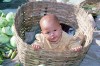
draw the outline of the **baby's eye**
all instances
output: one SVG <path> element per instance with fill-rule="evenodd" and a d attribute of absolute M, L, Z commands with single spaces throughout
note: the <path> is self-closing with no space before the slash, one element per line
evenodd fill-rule
<path fill-rule="evenodd" d="M 46 32 L 46 34 L 49 34 L 51 32 Z"/>
<path fill-rule="evenodd" d="M 53 30 L 56 31 L 58 30 Z"/>

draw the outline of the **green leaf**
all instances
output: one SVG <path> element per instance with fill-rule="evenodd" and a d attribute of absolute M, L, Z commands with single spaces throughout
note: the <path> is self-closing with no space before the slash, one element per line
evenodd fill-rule
<path fill-rule="evenodd" d="M 8 22 L 6 19 L 7 18 L 1 17 L 0 18 L 0 27 L 4 27 L 7 26 Z"/>
<path fill-rule="evenodd" d="M 0 35 L 0 43 L 6 43 L 10 41 L 10 38 L 6 35 L 2 33 Z"/>
<path fill-rule="evenodd" d="M 16 42 L 16 37 L 14 36 L 12 36 L 10 40 L 10 42 L 11 46 L 16 47 L 17 47 Z"/>
<path fill-rule="evenodd" d="M 11 27 L 14 22 L 14 20 L 15 14 L 13 12 L 9 12 L 6 16 L 6 20 L 10 23 L 8 23 L 9 27 L 10 25 Z"/>
<path fill-rule="evenodd" d="M 10 26 L 6 26 L 8 27 L 3 27 L 2 29 L 2 33 L 4 33 L 11 36 L 13 35 L 12 31 Z"/>

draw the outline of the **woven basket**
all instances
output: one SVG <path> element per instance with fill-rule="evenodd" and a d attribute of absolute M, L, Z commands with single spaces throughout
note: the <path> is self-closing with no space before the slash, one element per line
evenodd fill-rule
<path fill-rule="evenodd" d="M 24 4 L 20 7 L 19 6 L 18 10 L 16 14 L 15 21 L 15 31 L 17 46 L 18 51 L 18 55 L 19 59 L 24 66 L 39 66 L 37 65 L 45 64 L 45 66 L 78 66 L 84 57 L 89 48 L 90 44 L 91 44 L 93 31 L 93 26 L 91 20 L 89 18 L 87 13 L 82 9 L 72 5 L 60 3 L 50 2 L 44 2 L 40 1 L 42 2 L 31 2 Z M 63 23 L 69 25 L 77 30 L 75 34 L 76 36 L 77 32 L 83 32 L 84 36 L 85 34 L 86 36 L 85 42 L 84 42 L 82 51 L 77 53 L 72 53 L 67 51 L 65 52 L 59 53 L 61 52 L 54 52 L 50 50 L 51 51 L 47 50 L 49 51 L 44 50 L 34 51 L 31 46 L 32 45 L 27 44 L 24 40 L 25 40 L 25 33 L 26 31 L 30 31 L 33 26 L 33 25 L 37 25 L 41 17 L 45 15 L 46 14 L 55 14 L 57 16 L 61 23 Z M 72 56 L 69 55 L 72 54 Z M 68 54 L 69 53 L 71 54 Z"/>

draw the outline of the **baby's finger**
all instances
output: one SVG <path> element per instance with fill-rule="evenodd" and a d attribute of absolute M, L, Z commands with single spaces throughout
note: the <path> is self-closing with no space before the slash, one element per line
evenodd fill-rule
<path fill-rule="evenodd" d="M 35 48 L 38 49 L 38 46 L 36 45 L 35 44 Z"/>
<path fill-rule="evenodd" d="M 78 47 L 76 47 L 74 51 L 78 51 Z"/>
<path fill-rule="evenodd" d="M 36 49 L 40 49 L 40 46 L 38 45 L 36 45 Z"/>
<path fill-rule="evenodd" d="M 77 49 L 76 48 L 72 48 L 71 51 L 77 51 Z"/>
<path fill-rule="evenodd" d="M 82 46 L 78 47 L 77 48 L 78 53 L 80 50 L 81 52 Z"/>
<path fill-rule="evenodd" d="M 32 45 L 32 46 L 34 50 L 38 50 L 39 49 L 39 45 Z"/>

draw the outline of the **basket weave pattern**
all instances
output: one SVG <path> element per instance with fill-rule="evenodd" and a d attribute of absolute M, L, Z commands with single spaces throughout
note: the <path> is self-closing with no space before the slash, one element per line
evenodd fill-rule
<path fill-rule="evenodd" d="M 49 2 L 31 2 L 27 3 L 23 5 L 19 8 L 18 9 L 17 14 L 16 12 L 15 23 L 15 30 L 17 41 L 16 39 L 17 43 L 18 55 L 20 60 L 23 64 L 25 66 L 38 66 L 40 64 L 46 64 L 46 66 L 78 66 L 80 62 L 81 62 L 85 55 L 89 47 L 92 40 L 93 29 L 92 22 L 91 24 L 89 17 L 88 19 L 88 14 L 82 9 L 75 6 L 61 3 Z M 70 53 L 69 51 L 63 52 L 65 53 L 56 52 L 56 53 L 52 51 L 41 50 L 39 51 L 34 51 L 31 46 L 32 45 L 30 45 L 25 42 L 24 43 L 25 37 L 24 38 L 25 34 L 26 31 L 30 31 L 33 25 L 37 25 L 41 17 L 45 15 L 46 14 L 55 14 L 57 16 L 61 23 L 63 23 L 71 26 L 77 30 L 75 34 L 79 33 L 77 32 L 82 32 L 85 36 L 86 34 L 86 38 L 84 43 L 82 52 L 74 53 Z M 72 55 L 73 56 L 69 57 L 69 52 L 71 56 Z"/>

